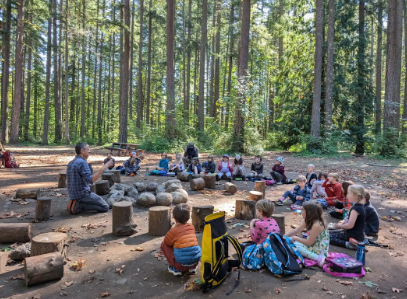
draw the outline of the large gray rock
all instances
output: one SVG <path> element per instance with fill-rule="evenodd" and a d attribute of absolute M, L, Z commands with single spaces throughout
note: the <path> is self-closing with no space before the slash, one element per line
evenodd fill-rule
<path fill-rule="evenodd" d="M 110 188 L 111 191 L 116 190 L 127 192 L 132 188 L 131 186 L 124 184 L 119 183 L 115 184 L 111 187 Z"/>
<path fill-rule="evenodd" d="M 27 257 L 30 257 L 31 251 L 31 244 L 32 243 L 28 242 L 17 247 L 9 253 L 9 256 L 11 260 L 23 260 Z"/>
<path fill-rule="evenodd" d="M 173 180 L 169 180 L 164 183 L 164 187 L 166 188 L 170 185 L 174 183 L 177 184 L 181 184 L 181 181 L 177 179 L 171 179 Z"/>
<path fill-rule="evenodd" d="M 156 205 L 161 206 L 170 206 L 172 204 L 173 200 L 172 195 L 170 193 L 162 192 L 163 193 L 158 193 L 156 196 Z"/>
<path fill-rule="evenodd" d="M 124 201 L 131 202 L 133 206 L 135 206 L 137 201 L 135 198 L 127 196 L 124 196 L 122 200 L 120 201 Z"/>
<path fill-rule="evenodd" d="M 136 188 L 132 187 L 130 187 L 128 191 L 125 192 L 125 196 L 131 197 L 135 199 L 138 197 L 139 193 Z"/>
<path fill-rule="evenodd" d="M 184 189 L 178 189 L 173 192 L 176 192 L 183 194 L 185 197 L 189 198 L 187 197 L 189 196 L 187 191 Z"/>
<path fill-rule="evenodd" d="M 116 202 L 118 202 L 122 200 L 124 196 L 124 190 L 111 190 L 109 194 L 107 199 L 106 200 L 106 201 L 110 207 Z"/>
<path fill-rule="evenodd" d="M 156 198 L 153 194 L 149 192 L 145 192 L 145 193 L 140 194 L 139 198 L 137 200 L 137 204 L 140 205 L 144 206 L 155 205 L 156 203 Z"/>
<path fill-rule="evenodd" d="M 188 199 L 188 195 L 183 194 L 185 193 L 179 192 L 178 192 L 179 190 L 176 191 L 171 193 L 171 194 L 173 198 L 173 204 L 187 203 Z"/>
<path fill-rule="evenodd" d="M 146 188 L 146 191 L 149 192 L 155 192 L 157 190 L 158 184 L 154 182 L 152 182 L 148 184 Z"/>
<path fill-rule="evenodd" d="M 173 192 L 179 189 L 183 189 L 183 187 L 181 183 L 173 183 L 169 185 L 168 185 L 165 191 L 171 193 L 169 192 Z"/>
<path fill-rule="evenodd" d="M 136 191 L 141 192 L 145 191 L 146 187 L 146 185 L 142 182 L 137 182 L 132 185 L 138 190 Z"/>
<path fill-rule="evenodd" d="M 159 185 L 157 188 L 156 192 L 157 194 L 162 192 L 166 192 L 166 190 L 164 186 L 163 185 Z"/>

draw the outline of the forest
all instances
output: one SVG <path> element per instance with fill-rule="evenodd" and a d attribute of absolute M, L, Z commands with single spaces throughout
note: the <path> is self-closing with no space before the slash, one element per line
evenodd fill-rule
<path fill-rule="evenodd" d="M 405 0 L 314 0 L 40 0 L 1 0 L 1 141 L 12 144 L 64 145 L 81 141 L 101 145 L 119 141 L 138 143 L 144 149 L 156 152 L 181 150 L 189 140 L 195 142 L 200 149 L 214 152 L 259 153 L 265 150 L 280 149 L 319 155 L 348 151 L 357 155 L 372 154 L 380 156 L 407 157 L 407 85 L 407 13 Z"/>

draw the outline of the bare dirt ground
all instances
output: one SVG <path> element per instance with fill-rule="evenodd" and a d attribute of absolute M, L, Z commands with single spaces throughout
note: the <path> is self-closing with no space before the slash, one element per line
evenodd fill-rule
<path fill-rule="evenodd" d="M 23 266 L 20 262 L 6 267 L 6 273 L 0 275 L 0 298 L 102 298 L 102 292 L 110 293 L 110 298 L 223 298 L 234 283 L 238 272 L 232 272 L 222 285 L 206 294 L 199 291 L 187 291 L 184 284 L 200 277 L 200 272 L 192 276 L 175 277 L 168 272 L 165 259 L 154 257 L 164 237 L 153 237 L 148 235 L 148 208 L 134 207 L 134 218 L 137 224 L 138 233 L 129 237 L 119 238 L 111 235 L 111 213 L 68 215 L 65 210 L 68 200 L 65 189 L 57 189 L 57 175 L 73 157 L 73 147 L 22 147 L 12 149 L 21 165 L 19 169 L 0 169 L 0 217 L 12 211 L 23 216 L 4 219 L 0 221 L 10 223 L 33 222 L 35 202 L 13 202 L 9 200 L 18 188 L 41 188 L 43 195 L 52 197 L 52 220 L 44 223 L 34 223 L 34 235 L 65 228 L 71 241 L 64 276 L 60 281 L 54 281 L 26 288 L 23 280 L 11 278 L 23 272 Z M 391 249 L 370 247 L 366 257 L 366 266 L 371 271 L 362 279 L 338 279 L 321 271 L 306 269 L 303 273 L 310 276 L 310 280 L 304 281 L 284 282 L 284 279 L 275 277 L 267 270 L 256 272 L 241 270 L 240 285 L 230 297 L 237 298 L 335 298 L 407 298 L 407 262 L 406 257 L 407 237 L 407 200 L 406 166 L 395 161 L 380 161 L 363 158 L 308 158 L 296 157 L 287 153 L 269 152 L 264 157 L 265 169 L 270 170 L 276 157 L 283 154 L 289 178 L 294 178 L 301 173 L 305 174 L 308 163 L 316 164 L 316 171 L 338 172 L 343 180 L 350 180 L 363 185 L 370 190 L 373 204 L 381 216 L 399 216 L 401 221 L 388 222 L 381 220 L 381 229 L 377 242 L 393 245 Z M 236 182 L 239 192 L 232 196 L 223 194 L 220 184 L 215 192 L 191 192 L 188 183 L 183 184 L 190 196 L 190 204 L 211 204 L 218 210 L 227 211 L 229 233 L 244 241 L 250 231 L 242 226 L 234 228 L 232 224 L 248 222 L 234 219 L 234 204 L 236 199 L 248 197 L 248 191 L 253 190 L 254 182 Z M 145 176 L 146 168 L 158 164 L 159 155 L 147 154 L 138 177 L 122 177 L 122 182 L 130 184 L 138 181 L 162 183 L 170 178 Z M 284 206 L 276 208 L 275 213 L 283 213 L 286 217 L 286 231 L 291 230 L 291 225 L 299 224 L 302 218 Z M 284 191 L 292 189 L 293 185 L 267 187 L 266 198 L 273 200 L 280 198 Z M 93 148 L 90 160 L 95 170 L 102 162 L 106 151 Z M 70 270 L 70 264 L 79 259 L 86 259 L 86 266 L 80 271 Z M 355 251 L 330 246 L 330 251 L 343 252 L 353 256 Z M 244 157 L 247 169 L 254 157 Z M 114 271 L 122 266 L 126 265 L 121 275 Z M 379 286 L 368 287 L 365 283 L 371 281 Z M 117 166 L 127 158 L 116 158 Z M 352 285 L 344 285 L 340 281 L 350 281 Z M 335 222 L 332 218 L 326 216 L 327 222 Z M 145 251 L 135 251 L 135 247 L 141 247 Z M 200 243 L 202 234 L 197 233 L 197 238 Z M 11 244 L 0 244 L 1 249 Z M 207 155 L 203 154 L 201 160 Z"/>

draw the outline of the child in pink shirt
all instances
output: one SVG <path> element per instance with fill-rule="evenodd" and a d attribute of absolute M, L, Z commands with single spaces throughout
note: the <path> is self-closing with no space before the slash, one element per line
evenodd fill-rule
<path fill-rule="evenodd" d="M 275 220 L 271 217 L 274 211 L 274 203 L 268 200 L 259 200 L 256 204 L 256 212 L 258 219 L 253 219 L 250 224 L 250 231 L 251 237 L 253 242 L 257 244 L 262 244 L 266 239 L 270 233 L 279 233 L 280 229 L 278 225 Z"/>

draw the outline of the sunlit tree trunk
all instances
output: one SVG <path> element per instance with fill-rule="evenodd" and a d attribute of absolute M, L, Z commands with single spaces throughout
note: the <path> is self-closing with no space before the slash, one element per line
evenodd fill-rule
<path fill-rule="evenodd" d="M 151 50 L 152 42 L 152 0 L 150 0 L 149 3 L 149 11 L 148 32 L 148 55 L 147 53 L 148 58 L 147 65 L 148 63 L 147 69 L 148 67 L 147 74 L 147 92 L 146 111 L 146 122 L 147 124 L 151 124 L 150 119 L 150 104 L 151 94 L 150 96 L 151 90 L 151 64 L 152 48 Z"/>
<path fill-rule="evenodd" d="M 375 130 L 377 135 L 381 135 L 382 115 L 382 57 L 382 42 L 383 20 L 383 10 L 384 4 L 382 0 L 379 0 L 378 5 L 378 13 L 377 36 L 377 42 L 376 65 L 376 91 L 375 114 Z"/>
<path fill-rule="evenodd" d="M 85 88 L 86 66 L 86 37 L 85 33 L 82 37 L 82 61 L 81 88 L 81 120 L 80 133 L 80 137 L 83 139 L 85 136 Z M 83 9 L 82 14 L 83 12 L 82 19 L 82 29 L 84 33 L 86 29 L 85 25 L 86 23 L 86 0 L 82 0 Z"/>
<path fill-rule="evenodd" d="M 202 7 L 201 31 L 200 52 L 200 58 L 199 89 L 198 112 L 198 129 L 203 132 L 204 130 L 204 110 L 205 92 L 204 87 L 205 89 L 205 57 L 207 37 L 207 0 L 203 0 Z"/>
<path fill-rule="evenodd" d="M 69 79 L 69 63 L 68 65 L 69 59 L 68 34 L 69 28 L 69 0 L 65 0 L 66 9 L 65 14 L 66 18 L 65 23 L 65 141 L 68 146 L 70 144 L 69 125 Z"/>
<path fill-rule="evenodd" d="M 227 93 L 230 100 L 231 97 L 232 78 L 233 60 L 233 45 L 234 39 L 233 32 L 234 14 L 234 10 L 235 6 L 233 1 L 232 0 L 231 7 L 231 8 L 229 20 L 229 43 L 230 41 L 229 48 L 229 62 L 227 90 Z M 229 127 L 229 122 L 230 106 L 229 102 L 226 103 L 225 124 L 225 130 L 227 131 Z"/>
<path fill-rule="evenodd" d="M 174 40 L 175 13 L 176 7 L 175 0 L 167 0 L 167 69 L 166 88 L 167 94 L 166 129 L 168 138 L 171 139 L 175 138 L 176 127 L 175 116 L 175 73 L 174 50 Z"/>
<path fill-rule="evenodd" d="M 137 127 L 140 128 L 141 127 L 141 123 L 143 120 L 143 66 L 142 52 L 143 46 L 143 25 L 144 5 L 143 0 L 140 0 L 140 31 L 139 50 L 138 71 L 138 82 L 137 86 L 138 90 L 138 100 L 137 119 L 136 124 L 137 122 Z M 175 100 L 174 98 L 174 102 L 175 104 Z M 175 99 L 175 94 L 174 97 Z"/>
<path fill-rule="evenodd" d="M 31 37 L 28 37 L 28 42 L 27 46 L 28 56 L 27 77 L 27 95 L 25 111 L 24 130 L 24 140 L 28 141 L 29 137 L 30 119 L 31 94 L 32 70 L 32 48 L 33 44 L 32 39 Z M 29 15 L 29 22 L 32 23 L 33 19 L 32 12 L 30 12 Z M 31 0 L 29 8 L 31 9 L 33 4 L 33 0 Z"/>
<path fill-rule="evenodd" d="M 43 129 L 42 144 L 44 145 L 48 145 L 48 144 L 49 136 L 48 138 L 49 130 L 49 113 L 50 91 L 50 86 L 51 64 L 51 54 L 52 42 L 51 38 L 52 28 L 52 16 L 50 16 L 48 20 L 47 46 L 46 70 L 45 93 L 45 97 L 44 118 Z M 49 9 L 51 12 L 51 4 L 52 0 L 50 0 Z"/>
<path fill-rule="evenodd" d="M 334 55 L 335 19 L 335 12 L 336 0 L 329 0 L 329 6 L 328 29 L 327 52 L 326 82 L 326 92 L 325 111 L 326 115 L 325 116 L 325 125 L 328 131 L 332 130 L 331 129 L 332 123 L 332 114 L 333 92 L 333 85 Z"/>
<path fill-rule="evenodd" d="M 221 1 L 217 0 L 217 11 L 216 33 L 215 42 L 215 50 L 216 54 L 215 63 L 215 82 L 213 104 L 213 116 L 215 121 L 218 122 L 218 107 L 217 109 L 219 99 L 220 79 L 220 41 L 221 19 Z"/>

